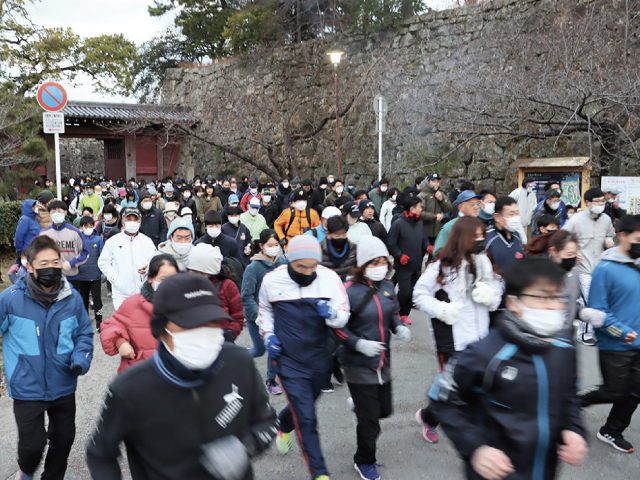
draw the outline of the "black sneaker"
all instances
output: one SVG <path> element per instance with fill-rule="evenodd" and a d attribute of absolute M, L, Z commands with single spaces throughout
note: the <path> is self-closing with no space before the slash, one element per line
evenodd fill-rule
<path fill-rule="evenodd" d="M 597 438 L 603 442 L 611 445 L 617 450 L 626 453 L 632 453 L 634 449 L 631 443 L 624 439 L 623 434 L 613 435 L 605 432 L 602 427 L 597 434 Z"/>
<path fill-rule="evenodd" d="M 339 368 L 334 369 L 333 375 L 337 384 L 340 385 L 344 385 L 345 383 L 345 379 L 344 374 L 341 369 L 341 368 L 337 367 Z"/>
<path fill-rule="evenodd" d="M 323 392 L 321 393 L 333 393 L 335 390 L 330 378 L 326 380 L 326 382 L 321 391 Z"/>

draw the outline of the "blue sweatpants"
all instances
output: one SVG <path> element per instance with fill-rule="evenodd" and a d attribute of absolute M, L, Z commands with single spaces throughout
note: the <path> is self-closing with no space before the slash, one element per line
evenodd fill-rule
<path fill-rule="evenodd" d="M 309 378 L 289 377 L 279 374 L 281 386 L 287 398 L 289 405 L 280 412 L 279 416 L 281 432 L 289 433 L 295 429 L 304 458 L 310 470 L 312 478 L 324 475 L 329 475 L 321 450 L 320 441 L 317 426 L 315 403 L 326 380 L 326 373 L 322 372 L 310 373 Z"/>

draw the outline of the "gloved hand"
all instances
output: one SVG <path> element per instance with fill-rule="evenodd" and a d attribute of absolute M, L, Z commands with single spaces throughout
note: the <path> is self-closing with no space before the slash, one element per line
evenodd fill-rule
<path fill-rule="evenodd" d="M 407 265 L 410 259 L 409 255 L 403 254 L 400 259 L 400 264 L 404 266 Z"/>
<path fill-rule="evenodd" d="M 20 266 L 20 264 L 15 264 L 9 269 L 8 274 L 12 274 L 17 272 L 19 270 Z"/>
<path fill-rule="evenodd" d="M 286 238 L 284 238 L 280 240 L 280 244 L 282 247 L 286 246 L 288 242 Z"/>
<path fill-rule="evenodd" d="M 438 304 L 436 308 L 435 317 L 443 322 L 448 325 L 454 325 L 458 320 L 458 316 L 463 306 L 462 302 L 443 303 Z"/>
<path fill-rule="evenodd" d="M 375 341 L 360 339 L 355 343 L 355 350 L 359 352 L 368 357 L 375 357 L 381 354 L 386 348 L 385 343 Z"/>
<path fill-rule="evenodd" d="M 606 318 L 607 313 L 591 308 L 582 308 L 579 314 L 579 318 L 583 321 L 588 323 L 595 328 L 599 328 L 603 325 Z"/>
<path fill-rule="evenodd" d="M 336 318 L 337 314 L 336 310 L 333 309 L 330 302 L 325 300 L 320 300 L 317 304 L 317 309 L 319 314 L 323 317 L 328 319 L 332 319 Z"/>
<path fill-rule="evenodd" d="M 409 328 L 403 325 L 396 327 L 395 335 L 399 342 L 402 343 L 406 343 L 410 341 L 411 337 L 411 332 Z"/>
<path fill-rule="evenodd" d="M 70 368 L 74 373 L 78 376 L 82 375 L 82 367 L 79 365 L 71 365 Z"/>
<path fill-rule="evenodd" d="M 471 295 L 474 302 L 488 306 L 493 305 L 497 300 L 497 294 L 489 284 L 480 281 L 476 283 Z"/>
<path fill-rule="evenodd" d="M 270 355 L 275 359 L 279 357 L 282 351 L 281 343 L 275 334 L 268 334 L 264 339 L 264 344 Z"/>
<path fill-rule="evenodd" d="M 202 446 L 203 454 L 200 458 L 200 462 L 205 468 L 214 478 L 222 480 L 239 480 L 245 477 L 249 464 L 249 456 L 244 445 L 236 436 L 230 435 L 211 442 Z"/>

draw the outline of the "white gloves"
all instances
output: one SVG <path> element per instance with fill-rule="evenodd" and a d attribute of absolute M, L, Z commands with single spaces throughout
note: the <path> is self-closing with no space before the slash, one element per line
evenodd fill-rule
<path fill-rule="evenodd" d="M 375 357 L 381 354 L 386 348 L 384 343 L 380 342 L 362 339 L 359 339 L 355 345 L 355 350 L 359 352 L 368 357 Z"/>
<path fill-rule="evenodd" d="M 453 303 L 440 302 L 437 306 L 435 310 L 435 317 L 443 322 L 448 325 L 454 325 L 458 320 L 458 316 L 463 306 L 462 302 L 451 302 Z"/>
<path fill-rule="evenodd" d="M 214 478 L 225 480 L 240 480 L 245 477 L 249 464 L 249 457 L 246 449 L 243 443 L 236 437 L 231 435 L 208 443 L 202 446 L 203 454 L 200 459 L 201 463 Z"/>
<path fill-rule="evenodd" d="M 592 308 L 582 308 L 579 314 L 579 318 L 583 321 L 588 323 L 595 328 L 599 328 L 603 325 L 607 315 L 606 313 Z"/>
<path fill-rule="evenodd" d="M 484 282 L 477 282 L 472 292 L 472 300 L 477 303 L 482 304 L 488 307 L 496 303 L 497 299 L 497 294 L 490 285 Z"/>
<path fill-rule="evenodd" d="M 400 343 L 406 343 L 410 341 L 411 337 L 411 332 L 409 328 L 403 325 L 396 327 L 395 335 L 397 339 Z"/>

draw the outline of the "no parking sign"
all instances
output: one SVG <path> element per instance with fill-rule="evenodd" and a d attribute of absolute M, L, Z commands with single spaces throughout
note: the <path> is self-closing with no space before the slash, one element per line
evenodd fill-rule
<path fill-rule="evenodd" d="M 54 113 L 63 109 L 67 102 L 67 94 L 64 88 L 60 84 L 53 82 L 46 82 L 39 87 L 37 93 L 37 100 L 40 106 L 47 112 L 43 114 L 43 129 L 45 133 L 54 134 L 57 199 L 62 200 L 61 189 L 61 177 L 60 158 L 59 133 L 64 133 L 64 113 Z"/>
<path fill-rule="evenodd" d="M 53 82 L 47 82 L 40 86 L 37 92 L 37 100 L 40 106 L 45 110 L 51 112 L 56 112 L 61 110 L 67 104 L 67 94 L 64 88 L 60 84 Z"/>

